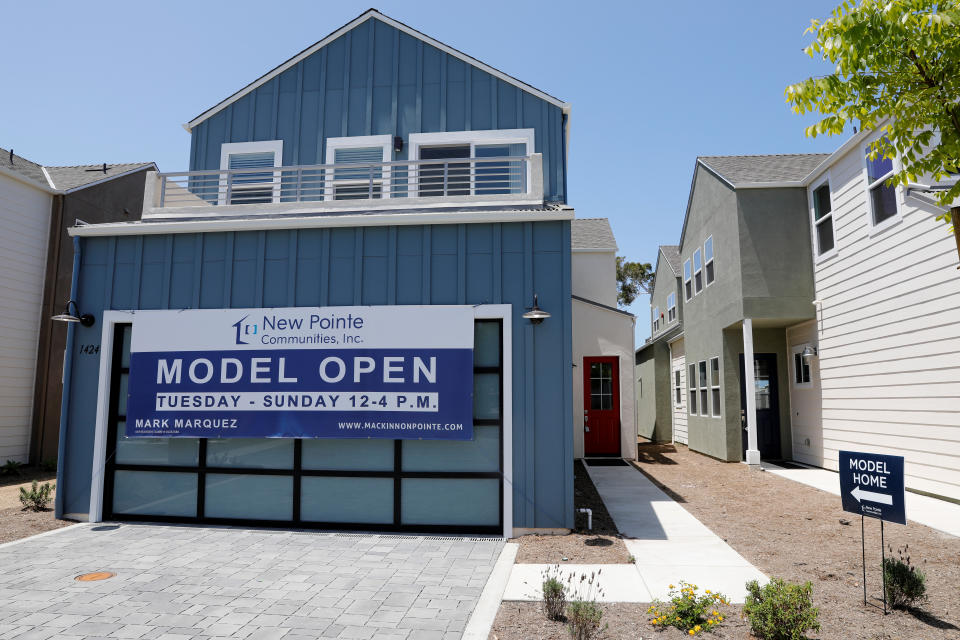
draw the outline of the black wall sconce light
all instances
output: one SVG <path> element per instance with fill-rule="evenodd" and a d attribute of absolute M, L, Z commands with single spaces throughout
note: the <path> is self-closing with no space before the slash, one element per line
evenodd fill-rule
<path fill-rule="evenodd" d="M 74 300 L 68 300 L 64 312 L 60 314 L 51 317 L 51 320 L 55 321 L 72 323 L 79 322 L 82 326 L 89 327 L 95 325 L 95 317 L 91 314 L 80 314 L 78 306 Z M 72 305 L 74 313 L 71 313 L 71 305 Z"/>
<path fill-rule="evenodd" d="M 541 309 L 538 304 L 538 298 L 537 294 L 534 294 L 534 302 L 532 307 L 522 315 L 523 318 L 530 320 L 531 324 L 537 325 L 541 323 L 546 319 L 551 317 L 550 313 Z"/>
<path fill-rule="evenodd" d="M 398 153 L 403 150 L 404 145 L 403 138 L 399 136 L 394 136 L 393 141 L 393 150 Z"/>

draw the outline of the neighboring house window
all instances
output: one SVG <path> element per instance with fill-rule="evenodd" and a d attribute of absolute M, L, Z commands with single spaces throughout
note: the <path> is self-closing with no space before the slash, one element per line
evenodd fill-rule
<path fill-rule="evenodd" d="M 667 301 L 667 323 L 673 322 L 676 318 L 676 296 L 675 292 L 671 292 L 668 296 Z"/>
<path fill-rule="evenodd" d="M 391 197 L 390 169 L 382 164 L 391 161 L 392 136 L 387 135 L 328 138 L 327 142 L 326 155 L 326 165 L 335 165 L 324 191 L 324 200 L 378 199 Z M 350 169 L 349 165 L 358 165 Z"/>
<path fill-rule="evenodd" d="M 835 245 L 831 196 L 829 181 L 818 187 L 813 193 L 814 222 L 817 248 L 817 255 L 823 255 L 833 250 Z"/>
<path fill-rule="evenodd" d="M 802 355 L 802 351 L 808 345 L 800 345 L 793 348 L 794 370 L 793 382 L 795 387 L 810 386 L 811 382 L 811 372 L 809 363 L 805 361 Z"/>
<path fill-rule="evenodd" d="M 697 379 L 696 364 L 692 363 L 688 365 L 688 374 L 687 378 L 688 390 L 688 411 L 690 415 L 697 415 Z"/>
<path fill-rule="evenodd" d="M 709 391 L 707 375 L 707 361 L 699 361 L 699 382 L 700 404 L 700 415 L 705 416 L 709 415 L 708 406 L 708 397 Z"/>
<path fill-rule="evenodd" d="M 893 160 L 879 156 L 872 160 L 867 156 L 866 163 L 867 167 L 868 197 L 870 202 L 871 224 L 876 226 L 897 216 L 896 187 L 886 184 L 886 180 L 894 173 Z"/>
<path fill-rule="evenodd" d="M 679 368 L 674 371 L 674 401 L 675 407 L 681 407 L 682 403 L 681 371 Z"/>
<path fill-rule="evenodd" d="M 693 297 L 692 287 L 691 264 L 689 259 L 684 262 L 684 277 L 685 299 L 687 302 Z"/>
<path fill-rule="evenodd" d="M 418 160 L 437 160 L 437 163 L 420 163 L 412 173 L 409 185 L 412 195 L 422 197 L 517 194 L 525 192 L 529 183 L 529 164 L 512 159 L 529 156 L 535 150 L 533 129 L 511 129 L 409 134 L 410 158 Z M 484 158 L 494 158 L 489 161 L 479 161 Z"/>
<path fill-rule="evenodd" d="M 701 257 L 700 249 L 699 248 L 694 251 L 693 260 L 695 294 L 699 294 L 703 288 L 703 279 Z"/>
<path fill-rule="evenodd" d="M 705 240 L 704 249 L 704 269 L 706 276 L 706 285 L 708 286 L 713 283 L 715 278 L 714 267 L 714 252 L 712 235 Z"/>
<path fill-rule="evenodd" d="M 236 143 L 225 143 L 221 145 L 221 170 L 230 170 L 230 174 L 221 174 L 218 199 L 218 204 L 245 204 L 270 203 L 279 201 L 281 185 L 281 172 L 272 169 L 282 166 L 282 140 Z"/>
<path fill-rule="evenodd" d="M 653 311 L 653 332 L 657 332 L 659 329 L 659 308 L 654 306 Z"/>
<path fill-rule="evenodd" d="M 712 416 L 720 418 L 721 412 L 719 357 L 714 357 L 710 359 L 710 375 Z"/>

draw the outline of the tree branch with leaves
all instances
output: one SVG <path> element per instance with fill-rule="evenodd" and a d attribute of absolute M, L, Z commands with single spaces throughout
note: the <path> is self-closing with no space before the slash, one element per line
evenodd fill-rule
<path fill-rule="evenodd" d="M 887 183 L 907 186 L 925 180 L 941 182 L 960 172 L 960 0 L 860 0 L 846 0 L 824 20 L 812 20 L 807 32 L 813 34 L 813 42 L 803 50 L 812 58 L 818 57 L 834 65 L 834 71 L 828 75 L 810 78 L 785 88 L 786 99 L 796 114 L 819 113 L 825 117 L 806 129 L 807 136 L 842 134 L 849 125 L 859 125 L 863 130 L 880 128 L 884 133 L 870 148 L 871 160 L 879 156 L 900 160 L 897 170 Z M 938 193 L 938 201 L 946 209 L 960 197 L 960 182 Z M 947 213 L 937 218 L 953 224 L 960 252 L 960 215 Z"/>
<path fill-rule="evenodd" d="M 650 294 L 655 274 L 650 263 L 628 262 L 624 256 L 616 256 L 616 263 L 617 295 L 619 305 L 623 307 L 628 306 L 642 293 Z"/>

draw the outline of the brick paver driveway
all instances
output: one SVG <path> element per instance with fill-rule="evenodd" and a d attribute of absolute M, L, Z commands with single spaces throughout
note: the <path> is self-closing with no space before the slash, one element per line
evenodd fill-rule
<path fill-rule="evenodd" d="M 371 535 L 125 524 L 81 526 L 0 549 L 0 637 L 6 640 L 96 638 L 164 639 L 211 638 L 304 640 L 308 638 L 459 638 L 504 543 L 500 540 L 433 536 Z M 115 571 L 116 577 L 97 582 L 77 582 L 74 576 L 93 571 Z"/>

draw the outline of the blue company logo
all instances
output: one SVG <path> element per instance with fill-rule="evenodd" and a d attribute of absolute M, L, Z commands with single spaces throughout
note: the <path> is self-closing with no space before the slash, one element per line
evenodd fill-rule
<path fill-rule="evenodd" d="M 255 335 L 258 333 L 258 327 L 256 323 L 250 323 L 244 324 L 244 321 L 250 316 L 245 316 L 236 323 L 232 325 L 236 330 L 236 344 L 241 345 L 250 344 L 242 339 L 242 336 Z"/>

